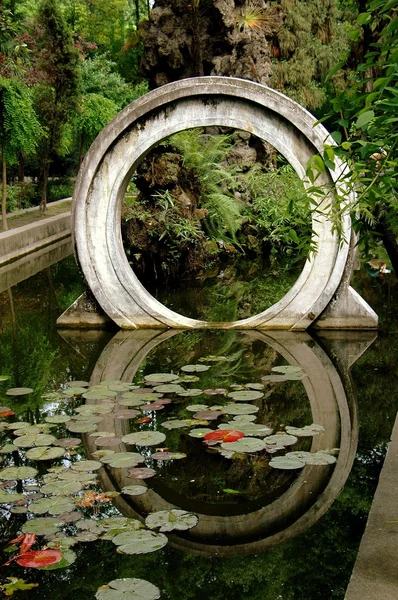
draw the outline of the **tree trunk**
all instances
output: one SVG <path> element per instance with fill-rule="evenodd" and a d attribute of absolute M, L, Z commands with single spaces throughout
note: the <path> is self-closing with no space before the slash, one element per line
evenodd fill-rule
<path fill-rule="evenodd" d="M 398 277 L 398 246 L 397 239 L 389 224 L 384 217 L 380 217 L 376 227 L 376 231 L 381 234 L 383 243 L 388 255 L 391 262 L 392 267 L 397 277 Z"/>
<path fill-rule="evenodd" d="M 196 76 L 204 76 L 203 60 L 203 56 L 201 39 L 200 30 L 200 19 L 199 4 L 200 0 L 196 0 L 195 2 L 192 2 L 192 32 L 192 57 L 194 70 L 193 75 Z"/>
<path fill-rule="evenodd" d="M 2 227 L 3 231 L 7 231 L 8 229 L 6 211 L 7 189 L 6 185 L 7 183 L 7 177 L 6 156 L 5 152 L 6 148 L 6 145 L 4 133 L 3 129 L 2 152 Z"/>
<path fill-rule="evenodd" d="M 18 178 L 19 182 L 23 184 L 24 182 L 24 167 L 25 165 L 24 160 L 24 156 L 21 152 L 19 155 L 18 172 Z"/>
<path fill-rule="evenodd" d="M 44 159 L 42 169 L 42 193 L 40 205 L 40 210 L 41 214 L 44 214 L 46 210 L 47 202 L 47 188 L 49 172 L 49 163 L 48 159 Z"/>
<path fill-rule="evenodd" d="M 136 20 L 136 25 L 138 26 L 140 16 L 139 1 L 140 0 L 135 0 L 135 4 Z"/>

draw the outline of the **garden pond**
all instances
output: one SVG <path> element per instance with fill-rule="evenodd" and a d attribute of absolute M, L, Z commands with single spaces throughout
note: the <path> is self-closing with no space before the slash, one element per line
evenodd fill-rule
<path fill-rule="evenodd" d="M 33 264 L 29 260 L 0 274 L 0 498 L 2 551 L 1 590 L 11 595 L 32 599 L 175 599 L 322 600 L 343 599 L 362 535 L 398 407 L 397 324 L 394 320 L 394 282 L 357 274 L 354 284 L 381 317 L 381 332 L 319 333 L 148 330 L 130 331 L 77 331 L 56 329 L 56 319 L 84 289 L 68 246 L 47 252 Z M 201 286 L 186 292 L 193 313 L 208 319 L 207 309 L 231 319 L 231 310 L 240 310 L 229 285 L 211 290 L 212 301 L 204 301 Z M 265 284 L 261 279 L 243 299 L 245 310 L 257 312 L 258 296 Z M 274 287 L 277 296 L 291 285 L 291 274 Z M 162 299 L 179 311 L 179 300 L 168 291 Z"/>

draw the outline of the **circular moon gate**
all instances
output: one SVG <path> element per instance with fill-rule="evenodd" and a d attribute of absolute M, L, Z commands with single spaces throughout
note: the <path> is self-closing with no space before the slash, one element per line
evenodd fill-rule
<path fill-rule="evenodd" d="M 309 158 L 323 150 L 324 142 L 333 143 L 326 130 L 300 105 L 274 90 L 249 81 L 222 77 L 204 77 L 179 81 L 162 87 L 140 98 L 123 110 L 100 134 L 85 158 L 76 183 L 73 202 L 73 225 L 76 253 L 88 285 L 105 313 L 121 328 L 154 327 L 194 328 L 215 327 L 232 328 L 305 329 L 318 318 L 331 301 L 343 277 L 350 251 L 349 243 L 340 243 L 328 217 L 330 200 L 324 200 L 313 222 L 314 239 L 318 248 L 317 253 L 307 261 L 299 278 L 287 294 L 278 302 L 266 311 L 246 319 L 227 323 L 213 323 L 187 318 L 167 308 L 153 297 L 140 283 L 130 267 L 124 251 L 121 233 L 121 211 L 124 194 L 137 165 L 156 143 L 175 133 L 192 127 L 222 126 L 240 129 L 253 134 L 273 145 L 288 161 L 303 180 Z M 335 185 L 344 167 L 337 160 L 336 169 L 322 174 L 316 184 Z M 350 240 L 351 230 L 350 218 L 346 214 L 341 227 L 344 239 Z"/>
<path fill-rule="evenodd" d="M 351 389 L 345 389 L 339 374 L 328 356 L 307 333 L 277 332 L 267 334 L 255 331 L 243 333 L 251 339 L 263 342 L 281 354 L 288 363 L 302 368 L 307 375 L 302 381 L 310 403 L 313 422 L 324 425 L 325 432 L 312 438 L 311 453 L 339 446 L 337 462 L 332 470 L 328 467 L 306 466 L 287 490 L 272 503 L 249 512 L 245 509 L 233 515 L 226 515 L 222 503 L 217 508 L 215 514 L 206 513 L 206 505 L 200 501 L 194 509 L 183 496 L 170 500 L 165 493 L 150 488 L 142 495 L 126 499 L 122 496 L 115 498 L 115 506 L 126 516 L 143 520 L 143 516 L 154 511 L 176 508 L 195 512 L 199 519 L 198 525 L 193 529 L 180 535 L 178 531 L 170 537 L 170 542 L 174 547 L 198 554 L 224 556 L 247 555 L 260 552 L 298 535 L 312 526 L 327 511 L 343 487 L 350 472 L 355 455 L 358 438 L 358 423 L 356 402 Z M 130 383 L 151 350 L 178 332 L 171 330 L 161 333 L 154 331 L 120 332 L 112 338 L 101 354 L 93 370 L 90 380 L 91 384 L 114 379 Z M 127 469 L 101 469 L 97 472 L 104 491 L 119 491 L 133 481 L 127 477 Z M 105 414 L 100 427 L 119 438 L 131 432 L 128 420 L 115 420 L 111 414 Z M 98 449 L 95 445 L 93 436 L 83 435 L 84 444 L 88 455 Z M 124 452 L 129 449 L 121 442 L 114 449 L 118 452 Z M 96 404 L 101 401 L 87 400 L 87 404 Z"/>

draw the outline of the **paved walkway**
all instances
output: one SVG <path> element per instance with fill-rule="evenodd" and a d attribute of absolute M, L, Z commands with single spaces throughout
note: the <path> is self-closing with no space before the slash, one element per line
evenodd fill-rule
<path fill-rule="evenodd" d="M 367 524 L 360 546 L 358 555 L 346 594 L 345 600 L 398 600 L 398 455 L 398 416 L 397 416 L 386 457 L 372 505 Z"/>
<path fill-rule="evenodd" d="M 50 203 L 47 206 L 46 214 L 42 215 L 38 206 L 23 210 L 13 212 L 7 214 L 7 224 L 9 230 L 33 223 L 39 222 L 49 217 L 51 217 L 70 211 L 71 203 L 71 197 Z M 0 214 L 0 233 L 2 230 L 2 219 Z"/>

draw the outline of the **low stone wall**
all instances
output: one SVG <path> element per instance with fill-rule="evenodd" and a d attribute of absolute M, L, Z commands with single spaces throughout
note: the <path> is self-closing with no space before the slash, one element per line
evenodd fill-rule
<path fill-rule="evenodd" d="M 23 226 L 0 233 L 0 265 L 2 265 L 15 261 L 24 256 L 71 235 L 71 212 L 65 212 L 65 213 L 44 219 L 41 221 Z"/>

